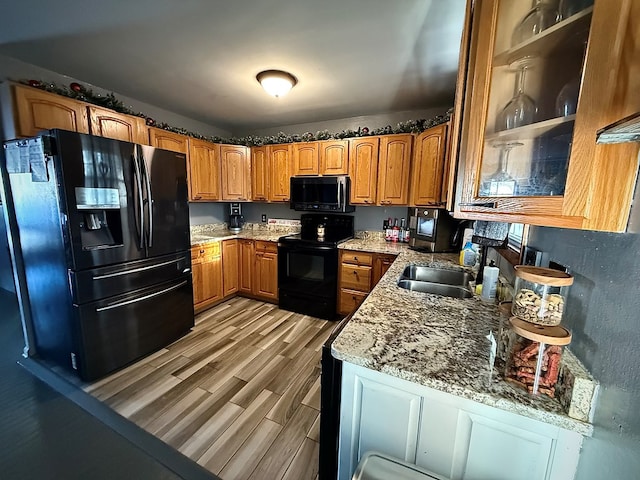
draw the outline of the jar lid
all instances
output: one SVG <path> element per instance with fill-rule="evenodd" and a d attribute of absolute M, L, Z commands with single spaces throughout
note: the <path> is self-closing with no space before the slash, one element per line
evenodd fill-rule
<path fill-rule="evenodd" d="M 510 322 L 514 332 L 523 337 L 536 342 L 541 342 L 552 345 L 568 345 L 571 341 L 572 335 L 567 329 L 561 326 L 545 326 L 529 323 L 515 316 L 510 318 Z"/>
<path fill-rule="evenodd" d="M 515 265 L 515 275 L 518 277 L 531 282 L 553 286 L 568 286 L 573 284 L 574 279 L 570 274 L 557 270 L 549 268 L 521 265 Z"/>

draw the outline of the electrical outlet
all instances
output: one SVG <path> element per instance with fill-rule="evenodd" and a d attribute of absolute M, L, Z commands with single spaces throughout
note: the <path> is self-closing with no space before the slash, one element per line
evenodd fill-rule
<path fill-rule="evenodd" d="M 266 223 L 267 221 L 267 216 L 266 214 L 262 214 L 261 219 L 263 223 Z"/>

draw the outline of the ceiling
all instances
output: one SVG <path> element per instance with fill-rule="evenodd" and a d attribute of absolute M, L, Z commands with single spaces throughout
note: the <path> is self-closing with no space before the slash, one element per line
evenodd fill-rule
<path fill-rule="evenodd" d="M 0 53 L 228 130 L 260 128 L 450 105 L 453 101 L 465 0 L 118 0 L 106 1 L 84 0 L 16 0 L 4 3 L 0 20 Z M 254 77 L 264 69 L 283 69 L 295 75 L 300 83 L 285 97 L 278 99 L 266 95 Z"/>

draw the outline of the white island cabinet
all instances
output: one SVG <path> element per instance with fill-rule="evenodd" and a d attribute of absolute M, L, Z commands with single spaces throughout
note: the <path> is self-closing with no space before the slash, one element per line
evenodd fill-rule
<path fill-rule="evenodd" d="M 371 449 L 397 457 L 453 480 L 570 480 L 574 478 L 583 437 L 578 433 L 404 380 L 345 362 L 343 366 L 340 430 L 339 480 L 349 480 L 362 456 Z"/>

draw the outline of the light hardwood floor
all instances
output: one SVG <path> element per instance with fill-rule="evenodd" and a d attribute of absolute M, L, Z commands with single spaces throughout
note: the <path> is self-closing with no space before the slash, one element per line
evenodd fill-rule
<path fill-rule="evenodd" d="M 317 479 L 320 396 L 320 350 L 335 324 L 330 322 L 278 309 L 275 305 L 237 297 L 197 315 L 194 331 L 173 344 L 123 370 L 85 387 L 86 391 L 112 408 L 225 480 L 312 480 Z"/>

